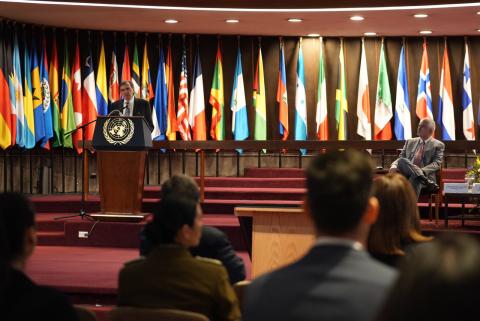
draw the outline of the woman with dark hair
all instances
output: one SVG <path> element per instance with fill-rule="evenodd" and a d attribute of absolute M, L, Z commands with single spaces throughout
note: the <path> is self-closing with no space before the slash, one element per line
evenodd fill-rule
<path fill-rule="evenodd" d="M 400 265 L 399 276 L 378 316 L 377 321 L 408 321 L 412 320 L 433 321 L 460 321 L 475 320 L 480 304 L 480 297 L 478 293 L 480 286 L 480 246 L 475 238 L 462 234 L 446 234 L 408 254 Z"/>
<path fill-rule="evenodd" d="M 375 179 L 373 186 L 373 195 L 378 199 L 380 207 L 379 215 L 377 220 L 372 226 L 369 234 L 368 245 L 368 249 L 372 256 L 381 261 L 391 266 L 397 266 L 399 261 L 404 255 L 406 250 L 410 249 L 415 245 L 429 241 L 433 238 L 424 236 L 420 233 L 420 227 L 419 214 L 416 199 L 416 194 L 406 178 L 399 174 L 390 173 Z"/>
<path fill-rule="evenodd" d="M 198 246 L 202 231 L 202 210 L 197 200 L 176 195 L 171 195 L 162 199 L 154 213 L 154 218 L 148 229 L 148 234 L 152 247 L 147 256 L 125 264 L 119 275 L 118 304 L 122 306 L 129 306 L 147 308 L 160 308 L 184 310 L 203 314 L 213 321 L 235 321 L 240 319 L 240 312 L 238 302 L 229 281 L 228 274 L 221 262 L 213 259 L 194 258 L 188 248 Z"/>
<path fill-rule="evenodd" d="M 64 321 L 77 320 L 75 311 L 65 296 L 53 289 L 36 285 L 23 272 L 27 261 L 33 252 L 36 244 L 36 233 L 33 207 L 29 200 L 21 194 L 15 193 L 2 193 L 0 197 L 0 312 L 1 320 L 53 320 Z"/>

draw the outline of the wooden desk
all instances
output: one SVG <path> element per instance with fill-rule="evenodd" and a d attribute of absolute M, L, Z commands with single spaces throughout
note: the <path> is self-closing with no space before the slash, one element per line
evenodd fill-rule
<path fill-rule="evenodd" d="M 262 274 L 284 266 L 295 261 L 304 255 L 310 248 L 314 242 L 315 238 L 315 232 L 313 223 L 308 215 L 304 215 L 302 208 L 269 208 L 247 207 L 235 207 L 235 215 L 239 217 L 251 217 L 253 221 L 252 228 L 252 279 Z"/>
<path fill-rule="evenodd" d="M 479 208 L 478 204 L 480 204 L 480 194 L 478 193 L 466 192 L 468 193 L 444 193 L 443 196 L 445 205 L 444 206 L 444 215 L 445 227 L 448 228 L 448 219 L 461 218 L 461 222 L 462 228 L 464 225 L 465 217 L 477 219 L 480 218 L 480 215 L 476 214 L 477 215 L 470 215 L 472 214 L 465 215 L 465 202 L 473 200 L 477 205 L 475 208 Z M 448 212 L 448 208 L 449 202 L 452 198 L 455 199 L 459 199 L 461 203 L 462 207 L 461 214 L 460 216 L 450 216 L 449 218 Z"/>

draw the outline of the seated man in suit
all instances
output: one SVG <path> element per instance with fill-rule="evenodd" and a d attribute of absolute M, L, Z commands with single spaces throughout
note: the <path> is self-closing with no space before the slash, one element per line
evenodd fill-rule
<path fill-rule="evenodd" d="M 33 321 L 40 320 L 63 321 L 77 321 L 77 316 L 73 307 L 66 296 L 51 288 L 35 284 L 24 272 L 28 259 L 33 253 L 36 243 L 35 214 L 31 203 L 24 195 L 17 193 L 2 193 L 0 197 L 0 305 L 1 321 Z"/>
<path fill-rule="evenodd" d="M 147 257 L 126 263 L 119 275 L 118 305 L 148 308 L 178 309 L 200 313 L 208 317 L 212 321 L 234 321 L 240 319 L 239 305 L 235 294 L 229 282 L 227 273 L 220 261 L 210 259 L 194 258 L 187 249 L 198 245 L 200 240 L 202 225 L 202 209 L 197 201 L 177 195 L 173 195 L 161 200 L 154 214 L 151 231 L 155 233 L 157 242 Z"/>
<path fill-rule="evenodd" d="M 311 217 L 316 229 L 317 239 L 310 251 L 301 259 L 290 265 L 255 279 L 246 292 L 243 321 L 271 320 L 280 321 L 300 320 L 305 321 L 323 320 L 334 321 L 370 321 L 374 318 L 396 276 L 395 271 L 370 257 L 365 249 L 370 226 L 376 221 L 378 213 L 378 201 L 372 194 L 373 166 L 368 156 L 352 150 L 330 152 L 323 154 L 312 160 L 307 171 L 307 195 L 304 209 Z"/>
<path fill-rule="evenodd" d="M 143 116 L 151 131 L 153 131 L 154 126 L 152 120 L 151 109 L 148 101 L 139 98 L 135 98 L 134 95 L 133 83 L 129 79 L 121 82 L 119 87 L 120 91 L 121 99 L 113 103 L 109 107 L 109 113 L 115 110 L 120 111 L 120 116 Z"/>
<path fill-rule="evenodd" d="M 432 137 L 435 130 L 435 121 L 424 117 L 419 123 L 417 131 L 418 137 L 407 140 L 400 154 L 400 157 L 391 164 L 390 172 L 399 172 L 408 178 L 414 189 L 418 198 L 422 188 L 426 188 L 432 192 L 438 191 L 439 187 L 436 181 L 436 172 L 440 169 L 443 159 L 443 155 L 445 147 L 444 143 Z"/>
<path fill-rule="evenodd" d="M 246 276 L 245 267 L 242 258 L 237 255 L 227 236 L 224 232 L 217 228 L 212 226 L 203 226 L 201 238 L 198 246 L 190 248 L 191 255 L 220 260 L 227 270 L 231 284 L 244 280 Z M 184 197 L 190 198 L 196 202 L 199 202 L 199 189 L 194 179 L 185 175 L 174 175 L 162 184 L 162 199 L 171 195 L 180 195 Z M 140 251 L 140 255 L 147 256 L 156 240 L 155 239 L 155 233 L 150 232 L 152 225 L 150 222 L 141 233 Z"/>

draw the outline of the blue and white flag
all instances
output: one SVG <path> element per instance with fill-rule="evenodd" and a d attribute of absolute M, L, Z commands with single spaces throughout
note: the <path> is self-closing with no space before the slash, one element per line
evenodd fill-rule
<path fill-rule="evenodd" d="M 165 71 L 165 60 L 162 46 L 160 46 L 159 61 L 156 84 L 155 92 L 155 96 L 153 104 L 152 118 L 154 126 L 153 132 L 151 134 L 152 140 L 157 140 L 157 141 L 166 139 L 167 123 L 167 108 L 168 100 L 167 81 Z"/>
<path fill-rule="evenodd" d="M 463 132 L 467 140 L 475 140 L 475 131 L 473 109 L 472 101 L 471 78 L 469 58 L 468 45 L 469 44 L 465 43 L 465 54 L 463 72 L 463 78 L 462 99 L 463 121 Z"/>
<path fill-rule="evenodd" d="M 20 55 L 17 35 L 16 32 L 14 38 L 13 61 L 13 84 L 16 98 L 17 97 L 19 98 L 15 100 L 15 107 L 17 114 L 17 123 L 16 140 L 16 144 L 20 147 L 25 147 L 25 137 L 27 133 L 25 116 L 23 100 L 23 91 L 22 80 L 23 82 L 21 67 Z"/>
<path fill-rule="evenodd" d="M 232 111 L 232 132 L 235 140 L 244 140 L 248 138 L 249 134 L 247 110 L 244 85 L 242 67 L 240 47 L 239 46 L 237 56 L 232 95 L 231 99 L 230 108 Z"/>
<path fill-rule="evenodd" d="M 297 65 L 296 86 L 295 105 L 295 140 L 307 140 L 307 118 L 306 97 L 305 82 L 304 69 L 304 65 L 302 47 L 302 40 L 300 39 L 298 56 Z M 307 151 L 306 149 L 300 149 L 301 154 L 305 155 Z"/>
<path fill-rule="evenodd" d="M 395 121 L 394 130 L 397 140 L 406 140 L 412 138 L 411 117 L 410 111 L 409 100 L 408 86 L 406 65 L 405 58 L 405 48 L 406 47 L 402 46 L 400 57 L 398 72 L 397 83 L 396 97 L 395 110 Z"/>
<path fill-rule="evenodd" d="M 44 34 L 42 44 L 42 51 L 40 63 L 40 81 L 42 96 L 42 101 L 44 117 L 45 125 L 45 136 L 41 146 L 44 147 L 49 141 L 53 136 L 53 128 L 52 111 L 51 94 L 49 82 L 48 66 L 47 57 L 46 40 Z"/>

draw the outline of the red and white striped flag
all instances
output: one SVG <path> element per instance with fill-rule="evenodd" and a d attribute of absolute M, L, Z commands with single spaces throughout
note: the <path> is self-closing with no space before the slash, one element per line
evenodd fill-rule
<path fill-rule="evenodd" d="M 82 101 L 82 81 L 81 76 L 80 53 L 79 44 L 77 40 L 76 46 L 74 62 L 72 70 L 72 81 L 73 79 L 72 94 L 73 103 L 75 126 L 77 128 L 83 124 Z M 82 130 L 78 130 L 74 133 L 73 138 L 74 146 L 79 154 L 82 152 L 82 147 L 78 146 L 78 142 L 82 140 Z"/>
<path fill-rule="evenodd" d="M 180 81 L 178 102 L 177 115 L 177 121 L 178 127 L 182 140 L 188 141 L 192 140 L 191 135 L 188 113 L 189 106 L 188 81 L 187 75 L 186 54 L 185 44 L 183 50 L 181 65 Z"/>
<path fill-rule="evenodd" d="M 115 47 L 112 51 L 111 65 L 109 77 L 109 99 L 110 103 L 112 103 L 118 100 L 119 100 L 119 84 L 118 71 L 118 67 L 115 49 Z"/>

